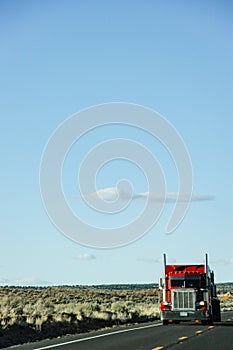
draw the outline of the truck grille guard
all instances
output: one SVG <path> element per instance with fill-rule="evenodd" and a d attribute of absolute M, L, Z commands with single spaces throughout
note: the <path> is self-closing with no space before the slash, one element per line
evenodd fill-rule
<path fill-rule="evenodd" d="M 189 289 L 185 289 L 179 290 L 181 289 L 177 290 L 173 290 L 172 293 L 172 309 L 175 310 L 180 310 L 184 309 L 189 310 L 187 309 L 194 310 L 195 310 L 196 298 L 196 294 L 195 290 Z"/>

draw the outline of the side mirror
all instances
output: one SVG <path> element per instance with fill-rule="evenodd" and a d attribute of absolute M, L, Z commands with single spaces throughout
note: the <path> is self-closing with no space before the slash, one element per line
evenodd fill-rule
<path fill-rule="evenodd" d="M 159 280 L 159 288 L 160 290 L 163 289 L 164 285 L 163 284 L 163 280 L 161 277 Z"/>

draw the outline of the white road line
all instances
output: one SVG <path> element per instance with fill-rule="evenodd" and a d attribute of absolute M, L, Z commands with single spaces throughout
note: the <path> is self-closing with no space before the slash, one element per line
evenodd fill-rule
<path fill-rule="evenodd" d="M 81 342 L 98 338 L 109 336 L 126 332 L 128 332 L 150 328 L 160 326 L 163 324 L 161 323 L 157 323 L 159 324 L 150 325 L 139 327 L 122 330 L 120 330 L 108 333 L 98 335 L 89 337 L 65 342 L 57 344 L 47 346 L 38 348 L 33 349 L 35 350 L 38 350 L 49 349 L 62 346 L 69 345 L 69 344 Z"/>

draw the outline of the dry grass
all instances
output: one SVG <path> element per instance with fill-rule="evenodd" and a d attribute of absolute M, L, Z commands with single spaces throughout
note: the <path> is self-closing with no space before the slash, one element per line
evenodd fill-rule
<path fill-rule="evenodd" d="M 233 283 L 222 283 L 220 284 L 219 284 L 217 289 L 218 293 L 218 296 L 220 300 L 221 310 L 222 312 L 227 311 L 233 311 Z"/>
<path fill-rule="evenodd" d="M 158 291 L 154 289 L 135 291 L 125 290 L 112 291 L 74 287 L 21 288 L 7 287 L 2 287 L 0 290 L 0 321 L 2 337 L 0 335 L 0 343 L 1 347 L 31 340 L 40 339 L 47 337 L 52 337 L 69 333 L 79 333 L 95 329 L 116 325 L 135 322 L 142 322 L 156 319 L 159 315 L 158 308 Z M 11 341 L 5 340 L 6 336 L 12 329 L 17 337 L 10 335 Z M 22 337 L 18 338 L 19 329 Z M 27 335 L 24 336 L 24 330 L 27 330 Z M 32 334 L 29 340 L 28 334 Z"/>

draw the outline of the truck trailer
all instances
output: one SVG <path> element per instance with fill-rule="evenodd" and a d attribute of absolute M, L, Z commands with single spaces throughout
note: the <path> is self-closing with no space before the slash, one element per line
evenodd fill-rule
<path fill-rule="evenodd" d="M 205 253 L 205 264 L 195 265 L 167 265 L 166 258 L 166 254 L 164 254 L 164 278 L 160 279 L 159 287 L 162 292 L 162 300 L 160 303 L 160 317 L 164 325 L 168 325 L 171 322 L 178 323 L 181 321 L 193 321 L 200 322 L 203 324 L 210 324 L 221 321 L 220 303 L 216 293 L 216 286 L 214 282 L 214 272 L 209 269 L 208 262 L 208 255 Z"/>

